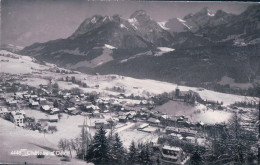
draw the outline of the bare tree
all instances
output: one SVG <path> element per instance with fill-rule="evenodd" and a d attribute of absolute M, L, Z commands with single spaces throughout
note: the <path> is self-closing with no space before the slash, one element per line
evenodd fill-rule
<path fill-rule="evenodd" d="M 59 143 L 58 144 L 59 149 L 62 149 L 60 150 L 65 151 L 67 148 L 67 144 L 68 146 L 67 141 L 66 139 L 60 139 Z"/>

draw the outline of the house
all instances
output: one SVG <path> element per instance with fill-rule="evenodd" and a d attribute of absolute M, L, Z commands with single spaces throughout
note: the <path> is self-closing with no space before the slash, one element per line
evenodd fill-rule
<path fill-rule="evenodd" d="M 150 125 L 146 123 L 143 124 L 141 124 L 137 129 L 137 130 L 141 130 L 148 127 Z"/>
<path fill-rule="evenodd" d="M 151 118 L 153 117 L 150 118 L 146 121 L 151 125 L 159 125 L 160 124 L 160 120 L 159 120 L 155 118 Z"/>
<path fill-rule="evenodd" d="M 35 100 L 36 99 L 39 97 L 36 95 L 31 95 L 31 97 L 30 98 Z"/>
<path fill-rule="evenodd" d="M 10 112 L 6 109 L 8 108 L 3 107 L 1 108 L 0 109 L 0 115 L 5 115 L 9 113 Z"/>
<path fill-rule="evenodd" d="M 187 136 L 186 138 L 185 136 L 185 139 L 187 142 L 195 144 L 196 142 L 196 138 L 191 136 Z"/>
<path fill-rule="evenodd" d="M 19 100 L 19 99 L 23 99 L 23 93 L 19 92 L 16 92 L 14 95 L 14 99 Z"/>
<path fill-rule="evenodd" d="M 47 100 L 44 98 L 39 98 L 39 103 L 42 104 L 46 104 Z"/>
<path fill-rule="evenodd" d="M 74 111 L 75 110 L 77 109 L 74 107 L 69 107 L 71 108 L 67 108 L 65 111 L 65 112 L 70 113 Z"/>
<path fill-rule="evenodd" d="M 127 121 L 127 116 L 125 115 L 121 115 L 123 116 L 119 116 L 119 122 L 124 123 L 128 122 Z"/>
<path fill-rule="evenodd" d="M 98 128 L 103 127 L 105 129 L 110 129 L 112 125 L 110 123 L 105 120 L 107 119 L 97 119 L 99 120 L 95 120 L 94 124 L 95 122 L 95 129 L 100 129 Z"/>
<path fill-rule="evenodd" d="M 7 105 L 14 107 L 17 106 L 17 101 L 12 99 L 7 99 L 6 101 Z"/>
<path fill-rule="evenodd" d="M 27 100 L 32 96 L 28 94 L 24 94 L 23 97 Z"/>
<path fill-rule="evenodd" d="M 60 109 L 58 108 L 51 108 L 51 112 L 49 113 L 54 114 L 56 114 L 60 112 Z"/>
<path fill-rule="evenodd" d="M 77 110 L 75 110 L 71 112 L 71 115 L 77 115 L 81 114 L 81 111 Z"/>
<path fill-rule="evenodd" d="M 165 131 L 166 129 L 166 134 L 177 133 L 175 134 L 179 133 L 179 129 L 175 127 L 171 127 L 170 126 L 166 127 Z"/>
<path fill-rule="evenodd" d="M 48 85 L 44 85 L 40 84 L 40 88 L 48 89 L 50 87 Z"/>
<path fill-rule="evenodd" d="M 197 133 L 197 131 L 186 128 L 179 128 L 179 133 L 183 135 L 181 136 L 188 136 L 195 137 L 195 136 Z"/>
<path fill-rule="evenodd" d="M 17 125 L 18 126 L 24 126 L 24 118 L 25 112 L 20 110 L 18 111 L 12 111 L 11 114 L 11 121 Z"/>
<path fill-rule="evenodd" d="M 51 107 L 48 105 L 42 105 L 41 108 L 42 111 L 46 112 L 50 112 L 51 111 Z"/>
<path fill-rule="evenodd" d="M 161 156 L 163 165 L 164 164 L 186 164 L 187 160 L 188 160 L 188 156 L 183 152 L 182 148 L 173 146 L 163 146 L 161 150 Z"/>
<path fill-rule="evenodd" d="M 181 134 L 177 133 L 171 133 L 170 136 L 174 139 L 182 140 L 183 138 Z"/>
<path fill-rule="evenodd" d="M 188 121 L 188 118 L 183 115 L 178 117 L 177 122 L 183 121 L 182 122 Z"/>
<path fill-rule="evenodd" d="M 32 108 L 37 108 L 39 106 L 39 102 L 34 101 L 32 102 L 28 105 Z"/>
<path fill-rule="evenodd" d="M 58 115 L 50 115 L 49 118 L 49 122 L 58 122 L 58 118 L 59 120 Z"/>

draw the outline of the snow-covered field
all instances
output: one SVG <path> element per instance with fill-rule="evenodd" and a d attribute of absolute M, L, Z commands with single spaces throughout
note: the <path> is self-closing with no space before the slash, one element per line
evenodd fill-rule
<path fill-rule="evenodd" d="M 39 85 L 48 85 L 49 81 L 45 79 L 41 78 L 27 78 L 23 80 L 26 80 L 24 81 L 20 81 L 21 84 L 29 85 L 33 87 L 39 87 Z"/>
<path fill-rule="evenodd" d="M 4 50 L 0 50 L 0 67 L 1 72 L 9 73 L 14 74 L 21 74 L 32 73 L 33 69 L 42 70 L 47 68 L 46 66 L 40 65 L 36 63 L 34 63 L 32 58 L 25 56 L 21 56 Z M 8 57 L 6 56 L 10 55 L 10 57 Z"/>
<path fill-rule="evenodd" d="M 35 151 L 42 151 L 46 152 L 55 150 L 58 151 L 57 147 L 41 134 L 36 131 L 34 131 L 23 129 L 19 127 L 14 127 L 16 126 L 12 123 L 1 118 L 0 119 L 0 139 L 1 143 L 0 158 L 0 164 L 24 164 L 25 162 L 28 164 L 70 164 L 74 165 L 81 164 L 86 164 L 86 162 L 74 159 L 71 160 L 71 162 L 62 162 L 60 161 L 60 157 L 49 155 L 42 159 L 37 158 L 34 155 L 28 156 L 11 155 L 12 150 L 13 151 L 18 151 L 22 149 L 26 150 L 25 154 L 28 151 L 34 152 Z"/>
<path fill-rule="evenodd" d="M 136 142 L 135 143 L 135 144 L 142 143 L 151 142 L 155 142 L 156 144 L 158 137 L 158 135 L 150 133 L 139 131 L 136 128 L 143 123 L 134 123 L 128 122 L 124 125 L 126 126 L 120 127 L 121 128 L 115 130 L 115 133 L 118 133 L 123 143 L 124 147 L 128 149 L 131 144 L 132 141 Z"/>

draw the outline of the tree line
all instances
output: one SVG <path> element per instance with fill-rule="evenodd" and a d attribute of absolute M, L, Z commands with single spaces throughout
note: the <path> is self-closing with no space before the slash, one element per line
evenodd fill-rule
<path fill-rule="evenodd" d="M 82 128 L 81 135 L 74 139 L 69 140 L 63 139 L 60 140 L 58 146 L 62 151 L 68 150 L 70 153 L 75 150 L 77 159 L 82 159 L 87 162 L 91 162 L 95 164 L 109 164 L 113 165 L 120 164 L 147 164 L 145 165 L 154 164 L 160 164 L 160 160 L 152 151 L 152 146 L 149 142 L 144 144 L 142 143 L 136 144 L 133 140 L 128 150 L 124 147 L 122 142 L 117 132 L 115 135 L 109 134 L 109 137 L 106 136 L 107 132 L 101 126 L 94 136 L 93 139 L 89 137 L 88 132 Z M 70 156 L 72 157 L 72 153 Z"/>

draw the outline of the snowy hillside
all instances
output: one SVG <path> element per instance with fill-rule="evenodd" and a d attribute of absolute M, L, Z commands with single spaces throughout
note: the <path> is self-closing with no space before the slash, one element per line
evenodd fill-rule
<path fill-rule="evenodd" d="M 87 92 L 91 92 L 95 91 L 99 93 L 117 94 L 108 89 L 115 87 L 120 87 L 125 89 L 125 95 L 129 95 L 142 96 L 146 97 L 172 91 L 178 86 L 181 91 L 186 91 L 191 90 L 198 93 L 203 99 L 219 101 L 224 103 L 224 105 L 229 105 L 235 102 L 240 101 L 248 101 L 254 98 L 248 97 L 223 93 L 213 91 L 200 88 L 183 86 L 179 86 L 175 84 L 159 81 L 147 79 L 139 79 L 117 75 L 90 75 L 81 73 L 79 74 L 73 74 L 77 80 L 80 80 L 88 84 L 89 88 L 81 88 Z M 43 77 L 51 76 L 52 78 L 57 80 L 62 77 L 64 78 L 68 75 L 48 71 L 54 68 L 58 68 L 54 65 L 42 65 L 35 63 L 33 58 L 26 56 L 21 56 L 7 51 L 1 50 L 0 53 L 0 60 L 1 72 L 15 74 L 22 74 L 31 73 L 34 71 L 38 75 L 37 78 L 32 77 L 23 83 L 31 82 L 27 84 L 34 86 L 38 86 L 39 84 L 39 76 Z M 74 87 L 79 87 L 75 84 L 71 85 L 66 82 L 59 82 L 60 87 L 66 89 L 70 89 Z M 161 48 L 162 51 L 171 51 L 165 48 Z M 44 83 L 45 81 L 43 78 L 40 83 Z M 37 73 L 37 71 L 42 71 L 41 73 Z M 100 88 L 96 88 L 97 84 Z"/>

